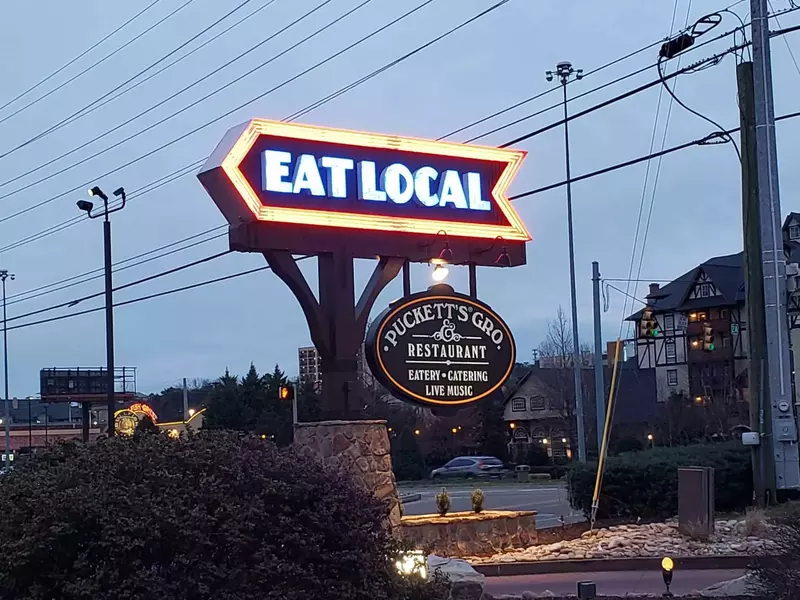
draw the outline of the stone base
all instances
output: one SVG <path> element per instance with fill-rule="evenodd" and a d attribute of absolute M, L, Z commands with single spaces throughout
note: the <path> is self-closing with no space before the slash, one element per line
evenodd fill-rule
<path fill-rule="evenodd" d="M 485 511 L 478 514 L 469 512 L 453 513 L 442 517 L 435 515 L 417 515 L 403 517 L 400 530 L 400 537 L 413 543 L 416 547 L 438 555 L 447 557 L 470 556 L 485 556 L 514 549 L 521 549 L 537 544 L 535 511 L 514 512 L 510 511 Z"/>
<path fill-rule="evenodd" d="M 389 502 L 389 524 L 393 527 L 399 525 L 402 514 L 400 501 L 392 468 L 388 435 L 385 421 L 371 420 L 361 421 L 330 421 L 295 424 L 294 443 L 303 452 L 310 454 L 331 468 L 342 468 L 349 472 L 363 488 L 373 493 L 380 500 Z"/>

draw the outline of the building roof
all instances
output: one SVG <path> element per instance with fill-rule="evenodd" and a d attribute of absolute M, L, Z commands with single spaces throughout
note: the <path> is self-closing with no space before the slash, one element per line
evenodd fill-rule
<path fill-rule="evenodd" d="M 745 303 L 744 264 L 743 251 L 735 254 L 712 258 L 682 275 L 646 297 L 649 305 L 656 313 L 663 312 L 686 311 L 717 306 L 733 306 Z M 690 294 L 701 272 L 705 273 L 721 295 L 704 298 L 689 299 Z M 642 309 L 626 318 L 629 320 L 637 320 L 641 317 Z"/>
<path fill-rule="evenodd" d="M 637 357 L 632 357 L 620 365 L 617 377 L 616 405 L 614 411 L 614 424 L 653 423 L 663 411 L 663 405 L 657 402 L 655 369 L 641 370 L 637 368 Z M 562 369 L 531 367 L 505 394 L 505 403 L 513 398 L 530 378 L 534 376 L 545 384 L 556 388 L 563 375 Z M 585 393 L 586 407 L 595 406 L 594 395 L 594 368 L 581 370 Z M 610 366 L 605 366 L 604 373 L 606 390 L 610 385 L 612 370 Z M 594 419 L 593 415 L 586 414 L 586 419 Z M 574 399 L 574 395 L 570 392 L 569 397 Z"/>

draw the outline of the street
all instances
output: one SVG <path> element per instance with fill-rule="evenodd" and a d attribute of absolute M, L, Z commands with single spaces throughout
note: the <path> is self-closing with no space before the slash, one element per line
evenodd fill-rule
<path fill-rule="evenodd" d="M 660 571 L 625 571 L 621 572 L 573 573 L 548 574 L 525 576 L 503 577 L 487 577 L 485 581 L 485 591 L 494 596 L 509 594 L 520 595 L 525 591 L 539 593 L 550 591 L 558 595 L 575 594 L 578 582 L 591 581 L 597 584 L 597 593 L 607 595 L 625 595 L 630 593 L 649 594 L 658 594 L 664 592 L 665 588 Z M 720 582 L 735 579 L 744 575 L 744 571 L 730 570 L 689 570 L 681 572 L 675 571 L 671 591 L 677 595 L 685 594 L 702 589 Z"/>
<path fill-rule="evenodd" d="M 570 508 L 565 486 L 560 482 L 539 485 L 533 484 L 499 483 L 489 482 L 484 485 L 480 482 L 468 483 L 461 481 L 455 481 L 435 486 L 429 482 L 399 486 L 400 493 L 418 493 L 422 496 L 420 500 L 404 504 L 404 513 L 409 515 L 436 514 L 436 494 L 440 492 L 442 487 L 446 487 L 452 502 L 451 512 L 470 511 L 471 507 L 470 495 L 473 489 L 481 488 L 485 495 L 484 508 L 488 510 L 537 510 L 537 528 L 541 529 L 559 525 L 561 515 L 569 522 L 580 522 L 584 516 Z"/>

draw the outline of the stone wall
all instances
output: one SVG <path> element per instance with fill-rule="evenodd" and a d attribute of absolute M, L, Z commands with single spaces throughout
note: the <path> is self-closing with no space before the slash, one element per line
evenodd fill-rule
<path fill-rule="evenodd" d="M 332 468 L 345 468 L 363 488 L 375 494 L 378 499 L 387 501 L 390 507 L 389 522 L 394 527 L 400 524 L 401 506 L 392 469 L 389 440 L 385 421 L 328 421 L 312 423 L 302 423 L 295 425 L 294 443 L 302 452 L 310 454 Z"/>
<path fill-rule="evenodd" d="M 416 547 L 437 555 L 446 557 L 461 556 L 486 556 L 505 551 L 524 548 L 536 544 L 537 535 L 534 511 L 515 512 L 507 511 L 485 511 L 478 514 L 466 512 L 449 514 L 443 517 L 432 515 L 417 515 L 403 517 L 399 534 L 402 538 L 410 541 Z"/>

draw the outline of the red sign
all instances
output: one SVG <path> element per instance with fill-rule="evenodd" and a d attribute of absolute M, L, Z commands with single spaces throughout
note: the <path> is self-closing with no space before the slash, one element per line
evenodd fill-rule
<path fill-rule="evenodd" d="M 525 243 L 531 237 L 505 194 L 526 154 L 522 151 L 350 131 L 254 119 L 246 124 L 231 130 L 206 163 L 199 177 L 232 226 L 250 222 L 391 233 L 403 233 L 491 240 L 501 239 L 506 243 Z"/>

